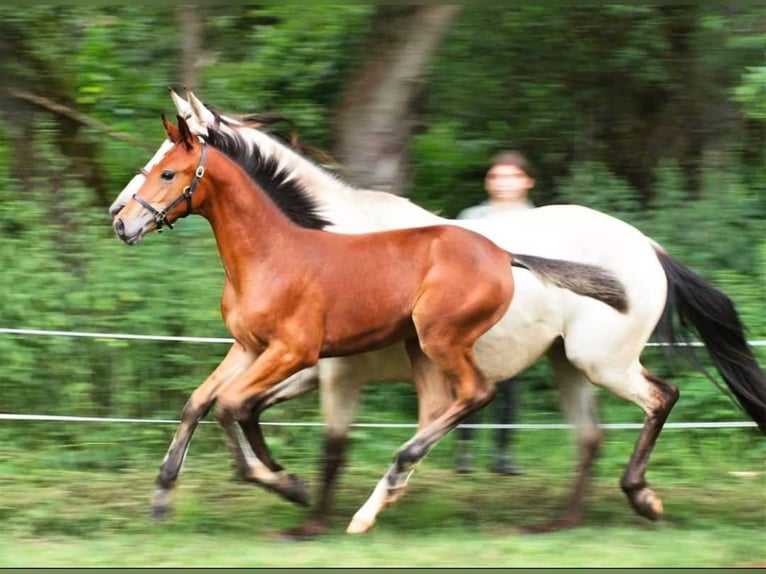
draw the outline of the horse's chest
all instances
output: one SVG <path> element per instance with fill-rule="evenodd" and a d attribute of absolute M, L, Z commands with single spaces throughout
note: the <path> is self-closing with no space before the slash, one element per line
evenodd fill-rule
<path fill-rule="evenodd" d="M 269 307 L 264 307 L 262 299 L 259 304 L 251 298 L 241 296 L 239 292 L 228 284 L 224 289 L 221 304 L 222 318 L 227 329 L 236 340 L 247 347 L 257 347 L 265 345 L 269 338 L 269 333 L 273 330 L 270 321 L 270 317 L 263 311 Z"/>

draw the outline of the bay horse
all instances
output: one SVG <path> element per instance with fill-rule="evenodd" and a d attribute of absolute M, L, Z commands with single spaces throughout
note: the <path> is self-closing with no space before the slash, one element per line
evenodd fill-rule
<path fill-rule="evenodd" d="M 198 422 L 216 402 L 216 417 L 226 433 L 232 454 L 242 477 L 288 493 L 296 488 L 293 478 L 273 470 L 256 456 L 245 434 L 251 411 L 273 394 L 283 380 L 301 369 L 315 365 L 319 358 L 350 355 L 404 342 L 416 386 L 427 385 L 430 377 L 444 382 L 449 390 L 412 438 L 401 446 L 375 492 L 375 514 L 400 496 L 413 468 L 443 435 L 492 399 L 493 389 L 476 364 L 473 349 L 475 342 L 507 313 L 515 289 L 511 266 L 524 270 L 553 289 L 577 294 L 609 313 L 621 314 L 627 307 L 623 285 L 610 273 L 593 265 L 511 254 L 480 234 L 450 224 L 349 235 L 320 231 L 325 223 L 283 175 L 275 171 L 265 178 L 262 165 L 244 161 L 250 149 L 234 139 L 218 141 L 216 146 L 198 140 L 180 115 L 177 128 L 163 117 L 163 125 L 173 146 L 146 176 L 144 183 L 114 219 L 113 227 L 119 238 L 129 245 L 138 243 L 149 232 L 172 226 L 176 219 L 197 213 L 210 221 L 226 275 L 221 304 L 223 321 L 235 341 L 223 361 L 192 394 L 181 415 L 181 422 L 160 469 L 156 506 L 166 506 Z M 263 188 L 279 188 L 284 212 Z M 286 198 L 301 206 L 293 212 L 284 202 Z M 288 216 L 297 213 L 300 224 Z"/>
<path fill-rule="evenodd" d="M 718 371 L 737 401 L 766 433 L 766 382 L 745 340 L 743 327 L 729 298 L 672 257 L 661 246 L 629 224 L 595 210 L 575 205 L 546 206 L 522 212 L 507 220 L 446 220 L 395 194 L 353 188 L 264 131 L 259 117 L 220 116 L 187 91 L 188 101 L 170 91 L 177 109 L 198 136 L 219 132 L 244 138 L 261 163 L 287 175 L 310 197 L 317 210 L 329 223 L 325 228 L 334 232 L 349 233 L 449 223 L 478 231 L 506 249 L 590 263 L 612 270 L 626 288 L 630 305 L 624 314 L 607 315 L 576 297 L 561 297 L 521 274 L 516 281 L 514 303 L 501 321 L 476 344 L 476 360 L 489 380 L 498 380 L 513 376 L 544 355 L 549 359 L 566 418 L 574 424 L 580 457 L 565 508 L 556 519 L 528 528 L 534 532 L 571 527 L 580 522 L 592 466 L 602 440 L 591 382 L 637 404 L 646 414 L 644 427 L 620 483 L 634 510 L 644 518 L 655 519 L 662 513 L 662 501 L 645 480 L 650 452 L 677 397 L 677 389 L 644 369 L 639 358 L 653 331 L 670 343 L 677 332 L 671 329 L 674 316 L 680 318 L 681 326 L 697 331 Z M 403 344 L 349 357 L 321 359 L 316 368 L 303 370 L 280 384 L 271 399 L 260 404 L 260 409 L 320 387 L 322 409 L 327 425 L 319 499 L 309 521 L 294 530 L 300 534 L 320 532 L 330 508 L 332 489 L 342 464 L 361 386 L 367 382 L 411 380 L 413 376 Z M 115 218 L 145 179 L 145 173 L 162 158 L 173 142 L 166 140 L 140 173 L 133 178 L 109 208 Z M 259 409 L 246 422 L 253 450 L 276 471 L 281 468 L 270 458 L 258 426 Z M 444 391 L 434 382 L 418 388 L 420 425 L 428 418 L 431 406 Z M 305 504 L 306 499 L 294 487 L 279 494 Z M 542 309 L 534 323 L 518 310 Z M 515 353 L 499 352 L 514 347 Z"/>

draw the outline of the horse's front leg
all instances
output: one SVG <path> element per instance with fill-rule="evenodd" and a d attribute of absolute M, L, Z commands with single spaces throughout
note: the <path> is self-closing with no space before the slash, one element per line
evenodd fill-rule
<path fill-rule="evenodd" d="M 216 398 L 217 391 L 252 364 L 254 356 L 245 351 L 242 347 L 235 343 L 230 349 L 223 360 L 214 371 L 192 394 L 182 411 L 180 423 L 163 461 L 157 479 L 157 488 L 153 502 L 153 513 L 156 519 L 165 519 L 169 509 L 173 491 L 176 485 L 193 435 L 200 420 L 206 415 Z"/>
<path fill-rule="evenodd" d="M 573 528 L 577 526 L 581 521 L 585 506 L 585 496 L 592 477 L 593 466 L 603 439 L 603 434 L 598 425 L 595 400 L 592 385 L 583 372 L 572 364 L 566 357 L 563 344 L 560 340 L 549 349 L 548 356 L 554 375 L 554 380 L 560 393 L 561 407 L 568 421 L 574 425 L 578 447 L 578 460 L 575 470 L 575 475 L 563 511 L 555 518 L 522 527 L 523 533 L 542 533 Z"/>
<path fill-rule="evenodd" d="M 238 421 L 241 432 L 236 432 L 236 436 L 232 436 L 232 429 L 227 430 L 227 438 L 243 444 L 243 437 L 248 444 L 237 449 L 247 452 L 251 459 L 258 462 L 252 464 L 263 464 L 272 473 L 279 473 L 284 469 L 273 458 L 265 441 L 260 424 L 260 415 L 268 408 L 316 389 L 318 385 L 318 375 L 316 367 L 301 370 L 270 389 L 262 396 L 250 401 L 250 409 L 247 415 Z M 286 479 L 263 485 L 286 499 L 304 506 L 309 505 L 308 490 L 302 479 L 296 475 L 290 473 Z M 217 412 L 216 417 L 225 424 L 229 424 L 229 417 L 224 412 Z M 257 482 L 262 473 L 253 474 L 252 480 Z"/>
<path fill-rule="evenodd" d="M 216 418 L 226 432 L 229 447 L 240 475 L 244 480 L 252 482 L 277 493 L 291 501 L 303 504 L 308 504 L 308 494 L 302 481 L 296 476 L 285 473 L 271 461 L 276 468 L 272 468 L 259 457 L 251 446 L 243 429 L 253 424 L 257 425 L 257 418 L 252 419 L 253 411 L 260 412 L 262 404 L 270 404 L 274 397 L 279 396 L 277 389 L 279 383 L 311 362 L 304 354 L 297 352 L 279 341 L 271 341 L 269 345 L 250 367 L 224 388 L 219 395 L 216 411 Z M 260 441 L 265 449 L 265 445 L 261 434 Z"/>
<path fill-rule="evenodd" d="M 315 366 L 300 371 L 289 377 L 271 389 L 256 401 L 252 401 L 251 407 L 248 416 L 239 421 L 240 426 L 255 454 L 270 468 L 275 471 L 282 470 L 282 466 L 274 460 L 264 438 L 259 422 L 262 413 L 269 408 L 317 389 L 319 385 L 318 371 Z"/>

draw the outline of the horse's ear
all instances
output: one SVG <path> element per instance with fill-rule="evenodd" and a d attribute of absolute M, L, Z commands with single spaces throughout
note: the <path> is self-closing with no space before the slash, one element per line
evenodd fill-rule
<path fill-rule="evenodd" d="M 192 133 L 185 119 L 181 116 L 177 116 L 178 122 L 178 126 L 180 134 L 180 142 L 183 143 L 187 150 L 191 150 L 193 148 L 195 141 L 195 137 Z"/>
<path fill-rule="evenodd" d="M 217 124 L 217 119 L 214 113 L 204 105 L 204 104 L 191 90 L 187 89 L 186 92 L 188 103 L 190 105 L 193 115 L 201 127 L 215 127 Z"/>
<path fill-rule="evenodd" d="M 174 90 L 170 87 L 170 92 L 171 98 L 176 108 L 178 114 L 185 117 L 192 112 L 190 104 L 184 99 Z"/>
<path fill-rule="evenodd" d="M 178 127 L 167 120 L 166 116 L 163 113 L 161 116 L 162 121 L 167 137 L 171 142 L 176 143 L 180 142 L 180 135 Z"/>

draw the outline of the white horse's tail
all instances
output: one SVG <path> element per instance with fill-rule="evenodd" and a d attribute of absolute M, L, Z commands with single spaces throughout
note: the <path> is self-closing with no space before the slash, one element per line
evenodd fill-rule
<path fill-rule="evenodd" d="M 614 274 L 608 270 L 599 266 L 571 261 L 547 258 L 523 254 L 513 254 L 512 266 L 526 269 L 543 281 L 571 291 L 580 295 L 590 297 L 605 303 L 622 313 L 626 312 L 628 308 L 627 294 L 624 286 Z"/>
<path fill-rule="evenodd" d="M 706 347 L 714 364 L 735 400 L 757 424 L 762 433 L 766 434 L 766 378 L 746 341 L 744 327 L 732 302 L 729 297 L 709 284 L 701 277 L 655 245 L 655 251 L 667 277 L 668 285 L 668 296 L 665 309 L 656 329 L 658 337 L 670 343 L 675 342 L 678 332 L 674 320 L 676 315 L 680 331 L 695 331 Z M 698 369 L 725 391 L 709 374 L 694 356 L 689 345 L 684 345 L 685 354 Z"/>

